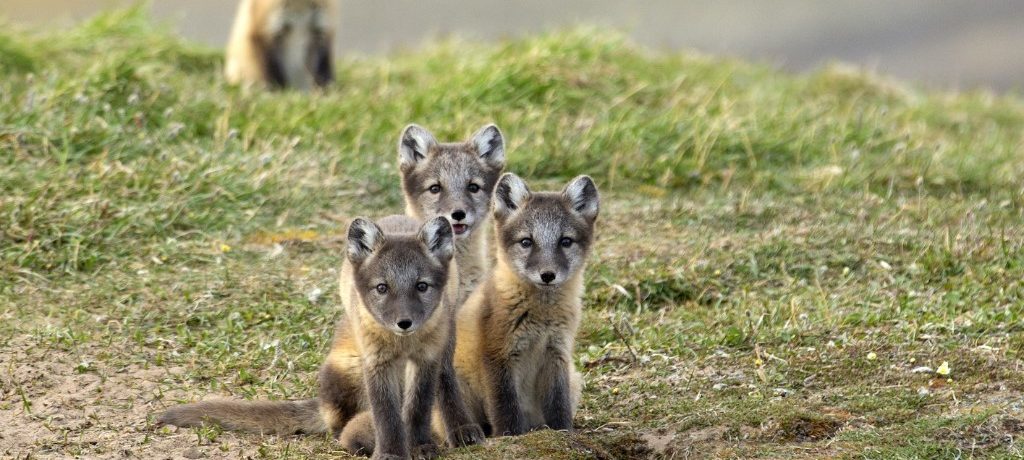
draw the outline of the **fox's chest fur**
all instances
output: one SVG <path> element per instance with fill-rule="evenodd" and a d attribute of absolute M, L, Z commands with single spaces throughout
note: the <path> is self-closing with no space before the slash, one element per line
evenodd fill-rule
<path fill-rule="evenodd" d="M 282 50 L 281 59 L 282 69 L 289 86 L 305 90 L 311 89 L 314 85 L 313 77 L 310 71 L 310 52 L 316 39 L 316 34 L 331 27 L 329 22 L 313 3 L 298 8 L 277 10 L 270 15 L 267 27 L 267 33 L 275 35 L 280 34 L 282 42 L 281 46 Z"/>
<path fill-rule="evenodd" d="M 582 279 L 577 277 L 552 290 L 539 290 L 522 281 L 506 267 L 497 267 L 493 284 L 489 287 L 492 294 L 488 324 L 485 328 L 491 337 L 504 336 L 502 354 L 508 357 L 510 365 L 517 370 L 516 375 L 523 391 L 532 392 L 533 380 L 540 365 L 539 360 L 545 348 L 554 348 L 570 356 L 574 345 L 574 338 L 579 327 L 581 312 L 580 293 L 582 289 Z"/>
<path fill-rule="evenodd" d="M 581 317 L 581 304 L 580 297 L 583 287 L 581 275 L 569 280 L 557 289 L 545 292 L 539 292 L 521 281 L 511 270 L 499 264 L 486 282 L 474 292 L 459 311 L 455 365 L 463 383 L 467 402 L 479 420 L 486 420 L 482 400 L 489 390 L 482 368 L 482 360 L 488 354 L 506 356 L 515 376 L 516 389 L 523 399 L 526 416 L 533 421 L 541 419 L 541 405 L 544 396 L 537 391 L 537 380 L 546 348 L 552 348 L 571 365 L 571 358 Z M 574 372 L 572 377 L 578 385 L 579 378 Z"/>
<path fill-rule="evenodd" d="M 312 76 L 308 69 L 309 49 L 314 39 L 312 30 L 308 28 L 299 28 L 283 37 L 282 67 L 285 77 L 290 86 L 300 89 L 307 90 L 314 86 Z M 302 18 L 303 22 L 311 19 Z"/>

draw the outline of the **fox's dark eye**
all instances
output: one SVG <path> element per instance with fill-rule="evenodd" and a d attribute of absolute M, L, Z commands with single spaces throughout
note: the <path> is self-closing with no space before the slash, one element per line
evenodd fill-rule
<path fill-rule="evenodd" d="M 532 247 L 533 243 L 533 240 L 529 238 L 523 238 L 519 243 L 522 247 L 527 248 Z"/>
<path fill-rule="evenodd" d="M 474 183 L 470 183 L 467 188 L 470 193 L 476 193 L 480 191 L 480 186 Z"/>
<path fill-rule="evenodd" d="M 564 237 L 560 239 L 559 243 L 561 247 L 567 248 L 571 246 L 574 242 L 575 241 L 570 238 L 566 237 Z"/>
<path fill-rule="evenodd" d="M 428 190 L 430 191 L 430 193 L 436 194 L 440 193 L 441 189 L 440 185 L 435 184 L 430 186 Z"/>
<path fill-rule="evenodd" d="M 387 293 L 388 289 L 388 285 L 381 283 L 376 286 L 376 290 L 379 294 L 383 294 Z"/>
<path fill-rule="evenodd" d="M 417 283 L 416 288 L 419 292 L 426 292 L 428 289 L 428 284 L 424 282 L 421 282 Z"/>

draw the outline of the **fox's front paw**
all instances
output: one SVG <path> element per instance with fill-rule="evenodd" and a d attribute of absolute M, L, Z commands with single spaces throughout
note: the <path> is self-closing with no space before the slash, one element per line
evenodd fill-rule
<path fill-rule="evenodd" d="M 517 436 L 522 435 L 529 431 L 528 427 L 521 423 L 510 423 L 504 427 L 497 425 L 495 427 L 494 434 L 497 436 Z"/>
<path fill-rule="evenodd" d="M 432 460 L 439 457 L 440 451 L 437 445 L 432 443 L 422 444 L 413 448 L 411 454 L 411 458 L 414 460 Z"/>
<path fill-rule="evenodd" d="M 479 424 L 467 424 L 459 427 L 453 432 L 449 438 L 449 443 L 454 447 L 459 447 L 480 444 L 486 439 L 483 431 Z"/>

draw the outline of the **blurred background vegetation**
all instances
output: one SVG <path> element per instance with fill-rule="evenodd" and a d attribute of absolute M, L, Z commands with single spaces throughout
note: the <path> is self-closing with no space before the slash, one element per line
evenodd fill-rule
<path fill-rule="evenodd" d="M 1024 10 L 1016 0 L 934 2 L 926 0 L 864 0 L 852 2 L 795 0 L 718 2 L 711 0 L 564 0 L 560 1 L 444 0 L 425 2 L 414 0 L 393 0 L 383 4 L 374 0 L 347 0 L 342 3 L 341 28 L 337 41 L 340 53 L 377 53 L 421 45 L 425 40 L 438 36 L 454 35 L 468 39 L 494 39 L 540 33 L 580 23 L 624 29 L 634 41 L 652 48 L 693 49 L 718 55 L 730 55 L 799 71 L 812 70 L 832 60 L 860 64 L 890 75 L 947 88 L 971 89 L 978 87 L 1021 90 L 1024 67 Z M 225 43 L 235 7 L 235 1 L 181 0 L 150 0 L 149 8 L 155 18 L 168 22 L 186 38 L 216 46 Z M 6 0 L 1 14 L 15 23 L 63 27 L 110 7 L 132 5 L 136 0 Z"/>

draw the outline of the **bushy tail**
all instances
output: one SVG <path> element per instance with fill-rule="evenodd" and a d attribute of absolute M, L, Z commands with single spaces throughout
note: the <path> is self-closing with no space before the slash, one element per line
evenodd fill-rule
<path fill-rule="evenodd" d="M 246 401 L 222 399 L 204 401 L 172 407 L 158 417 L 157 423 L 161 425 L 172 425 L 180 427 L 189 427 L 198 426 L 204 423 L 215 423 L 227 430 L 244 431 L 257 433 L 285 435 L 322 433 L 326 431 L 326 425 L 321 416 L 318 408 L 319 400 L 315 399 L 292 401 Z"/>

